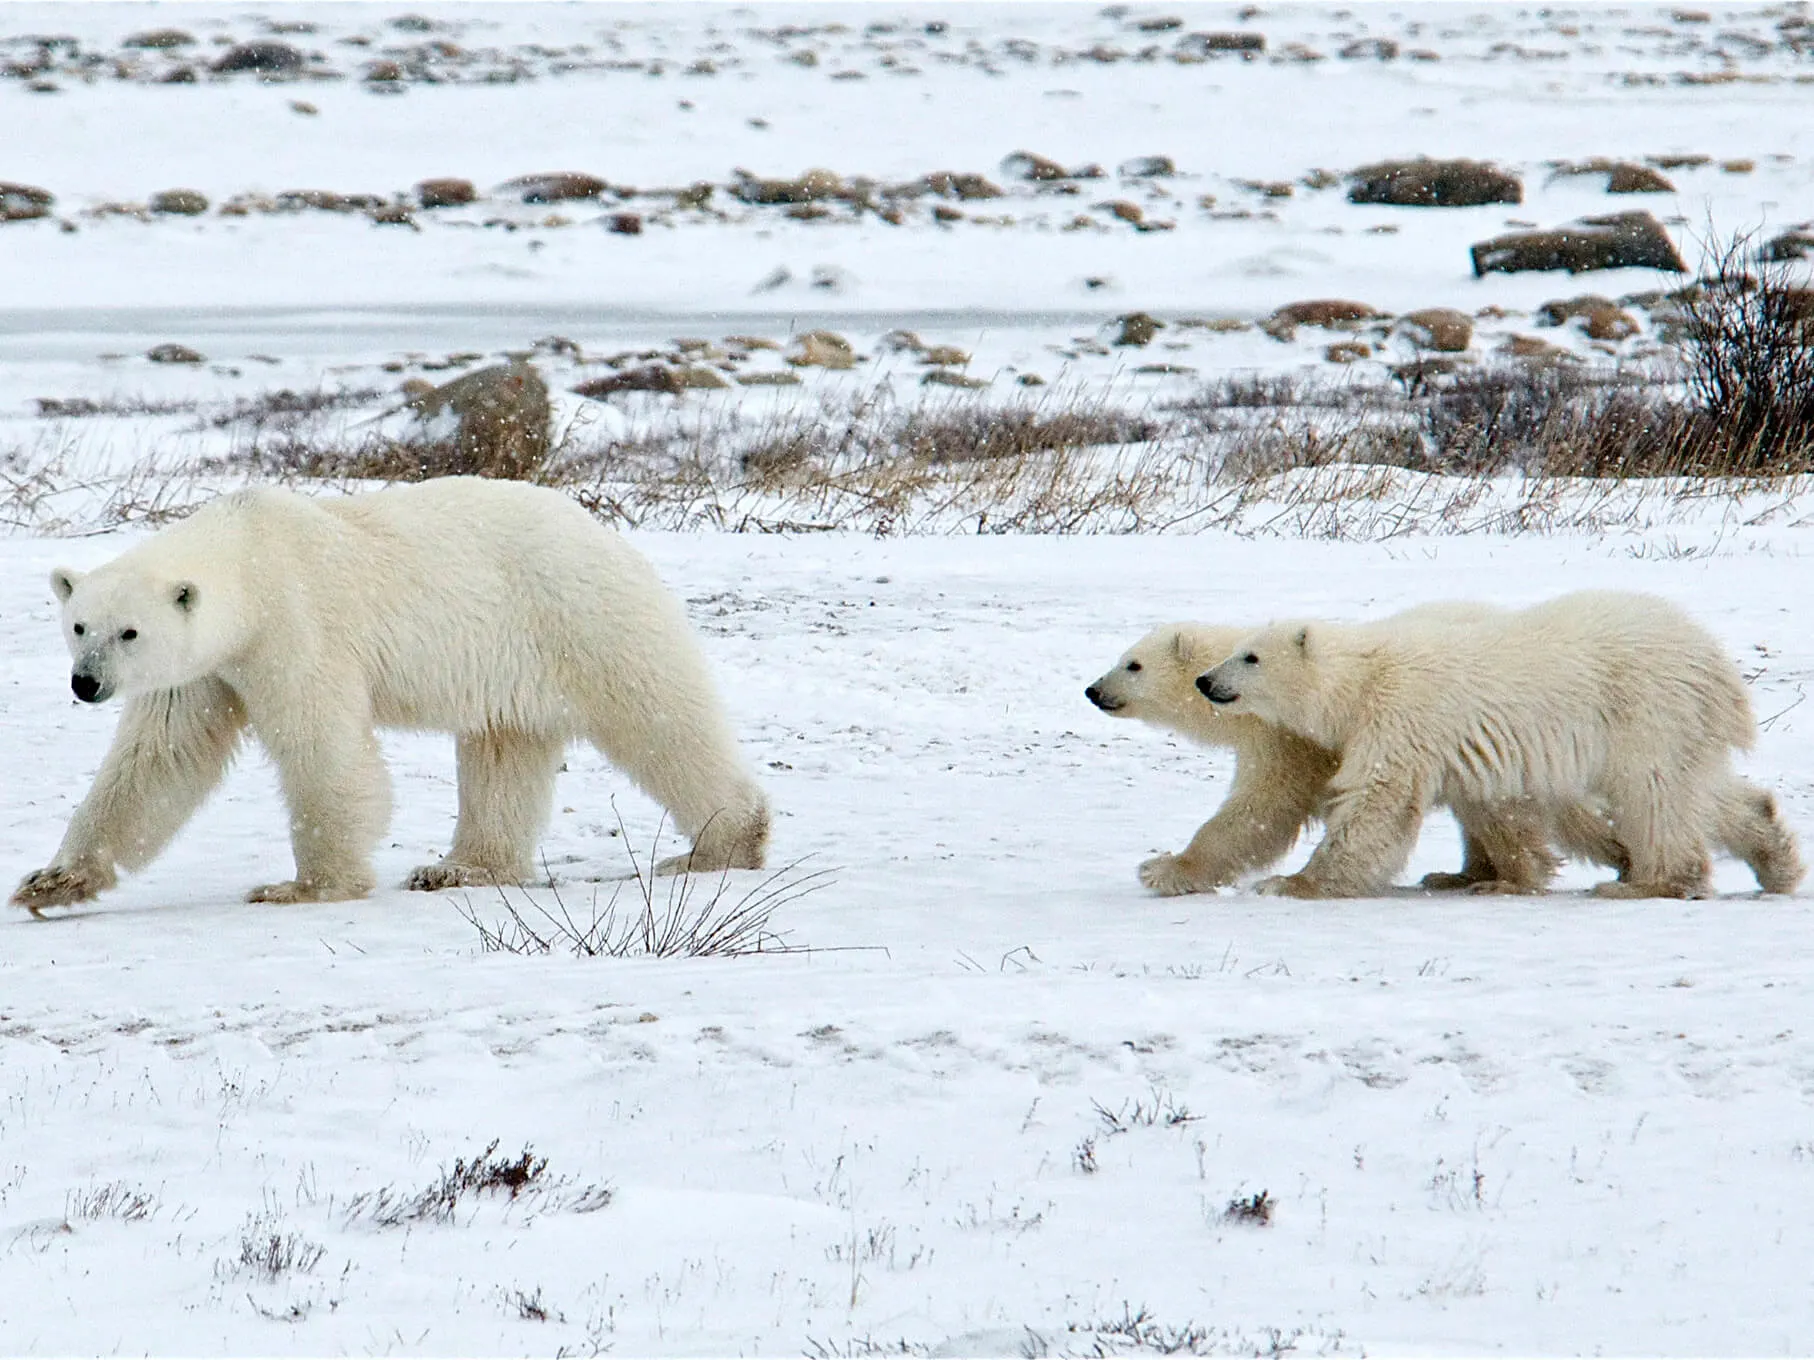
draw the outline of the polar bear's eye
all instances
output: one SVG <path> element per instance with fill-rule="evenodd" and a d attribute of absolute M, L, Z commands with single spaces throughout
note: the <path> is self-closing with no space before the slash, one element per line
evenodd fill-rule
<path fill-rule="evenodd" d="M 1250 651 L 1242 659 L 1244 664 L 1255 666 L 1260 665 L 1260 660 L 1256 653 Z"/>
<path fill-rule="evenodd" d="M 83 636 L 86 630 L 84 624 L 80 623 L 75 623 L 72 630 L 75 636 Z"/>
<path fill-rule="evenodd" d="M 138 631 L 134 628 L 129 627 L 121 632 L 120 639 L 127 642 L 134 640 L 138 637 Z"/>
<path fill-rule="evenodd" d="M 1143 668 L 1142 663 L 1136 660 L 1128 663 L 1126 670 L 1130 672 L 1140 672 Z"/>

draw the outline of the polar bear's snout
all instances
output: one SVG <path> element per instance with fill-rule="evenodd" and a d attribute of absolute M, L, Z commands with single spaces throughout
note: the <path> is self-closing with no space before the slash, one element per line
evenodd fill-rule
<path fill-rule="evenodd" d="M 1091 684 L 1085 688 L 1085 696 L 1090 702 L 1104 712 L 1114 712 L 1126 706 L 1126 700 L 1107 694 L 1099 684 Z"/>
<path fill-rule="evenodd" d="M 1197 677 L 1196 686 L 1201 693 L 1213 703 L 1220 705 L 1230 704 L 1240 699 L 1240 693 L 1235 687 L 1219 677 L 1218 673 L 1221 668 L 1219 667 Z"/>
<path fill-rule="evenodd" d="M 83 661 L 72 671 L 71 688 L 76 697 L 86 703 L 102 703 L 112 696 L 115 687 L 98 666 Z"/>

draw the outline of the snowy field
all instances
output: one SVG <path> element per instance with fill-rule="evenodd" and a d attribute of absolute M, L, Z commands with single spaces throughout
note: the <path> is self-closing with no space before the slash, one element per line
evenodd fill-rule
<path fill-rule="evenodd" d="M 1081 691 L 1156 621 L 1369 615 L 1454 596 L 1518 605 L 1584 586 L 1659 592 L 1709 624 L 1750 680 L 1762 734 L 1744 766 L 1814 838 L 1814 658 L 1804 493 L 1484 486 L 1475 499 L 1411 475 L 1351 508 L 1249 508 L 1217 532 L 1070 536 L 633 533 L 689 607 L 777 812 L 772 859 L 801 894 L 777 907 L 766 952 L 742 957 L 580 958 L 485 952 L 480 928 L 561 905 L 588 920 L 661 833 L 659 814 L 588 748 L 570 752 L 544 851 L 554 891 L 378 895 L 351 905 L 247 906 L 245 889 L 288 873 L 287 827 L 270 766 L 250 755 L 159 862 L 83 908 L 0 920 L 0 1352 L 23 1354 L 1804 1354 L 1814 1350 L 1814 986 L 1808 898 L 1759 898 L 1742 865 L 1721 864 L 1706 902 L 1602 902 L 1577 866 L 1545 897 L 1292 902 L 1239 891 L 1161 901 L 1135 882 L 1141 858 L 1181 847 L 1227 791 L 1230 761 L 1096 712 Z M 1471 363 L 1531 335 L 1610 370 L 1658 361 L 1655 313 L 1613 342 L 1535 322 L 1541 302 L 1583 293 L 1640 298 L 1681 282 L 1653 271 L 1471 277 L 1467 246 L 1505 229 L 1642 206 L 1694 261 L 1699 226 L 1781 233 L 1814 218 L 1813 35 L 1799 7 L 1162 6 L 464 6 L 3 5 L 0 179 L 53 193 L 47 214 L 0 228 L 0 865 L 10 881 L 47 861 L 106 748 L 118 711 L 74 704 L 47 574 L 106 561 L 149 531 L 104 506 L 262 437 L 238 412 L 276 392 L 346 394 L 305 432 L 321 439 L 394 406 L 397 384 L 532 350 L 557 390 L 703 336 L 733 377 L 789 372 L 800 384 L 560 401 L 611 433 L 727 428 L 875 398 L 1012 403 L 1024 377 L 1136 411 L 1162 409 L 1214 376 L 1333 371 L 1325 331 L 1278 339 L 1253 324 L 1300 298 L 1359 298 L 1383 313 L 1342 381 L 1378 383 L 1415 351 L 1392 317 L 1432 305 L 1475 316 Z M 1338 178 L 1367 160 L 1423 153 L 1493 159 L 1524 177 L 1524 204 L 1436 211 L 1350 205 Z M 736 199 L 737 172 L 794 177 L 815 166 L 888 185 L 940 171 L 989 176 L 1001 199 L 907 199 L 899 224 L 839 200 L 820 218 Z M 386 735 L 397 810 L 378 867 L 391 884 L 446 848 L 455 815 L 451 741 Z M 366 210 L 218 210 L 306 189 L 399 202 L 423 178 L 471 178 L 477 201 L 383 225 Z M 1670 193 L 1607 195 L 1603 176 L 1555 173 L 1590 158 L 1675 159 Z M 922 388 L 920 358 L 882 341 L 898 329 L 963 349 L 982 388 Z M 234 41 L 291 42 L 305 64 L 279 81 L 207 71 Z M 528 205 L 505 182 L 562 169 L 631 190 L 577 203 Z M 844 371 L 789 367 L 777 346 L 814 327 L 848 334 L 861 358 Z M 1105 168 L 1069 193 L 1003 173 L 1017 150 Z M 1459 861 L 1453 826 L 1433 816 L 1403 881 Z M 1133 310 L 1169 323 L 1145 348 L 1107 343 Z M 1187 42 L 1192 33 L 1264 35 L 1255 59 Z M 140 210 L 179 186 L 211 200 L 195 218 Z M 765 880 L 739 873 L 690 890 L 735 903 Z M 196 39 L 174 49 L 123 46 L 164 26 Z M 1164 155 L 1174 176 L 1122 175 L 1135 158 Z M 714 184 L 708 212 L 658 190 Z M 150 363 L 162 343 L 193 347 L 199 363 Z M 1140 232 L 1111 200 L 1171 227 Z"/>

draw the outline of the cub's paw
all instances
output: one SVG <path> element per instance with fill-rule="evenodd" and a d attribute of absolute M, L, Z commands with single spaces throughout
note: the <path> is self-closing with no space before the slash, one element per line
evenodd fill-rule
<path fill-rule="evenodd" d="M 495 870 L 478 866 L 444 862 L 422 866 L 413 870 L 403 885 L 409 891 L 437 891 L 455 888 L 515 885 L 521 882 L 520 876 L 499 873 Z"/>
<path fill-rule="evenodd" d="M 1288 897 L 1302 899 L 1319 899 L 1328 895 L 1319 889 L 1315 883 L 1300 874 L 1273 876 L 1261 880 L 1254 885 L 1254 891 L 1260 895 Z"/>
<path fill-rule="evenodd" d="M 1177 855 L 1162 854 L 1142 862 L 1138 869 L 1138 879 L 1144 887 L 1161 896 L 1173 896 L 1212 891 L 1219 885 L 1199 873 L 1193 873 Z"/>
<path fill-rule="evenodd" d="M 1431 892 L 1446 892 L 1468 890 L 1478 890 L 1477 886 L 1481 881 L 1463 873 L 1433 872 L 1424 875 L 1420 881 L 1420 885 L 1423 890 Z"/>
<path fill-rule="evenodd" d="M 1592 891 L 1594 896 L 1609 899 L 1629 900 L 1640 899 L 1700 899 L 1711 895 L 1705 885 L 1691 885 L 1659 883 L 1648 884 L 1616 880 L 1596 884 Z"/>
<path fill-rule="evenodd" d="M 1467 885 L 1467 891 L 1474 895 L 1538 895 L 1544 890 L 1540 887 L 1505 879 L 1489 879 L 1475 881 Z"/>
<path fill-rule="evenodd" d="M 340 901 L 356 899 L 369 895 L 370 884 L 327 884 L 292 880 L 255 887 L 247 894 L 246 901 L 279 904 Z"/>
<path fill-rule="evenodd" d="M 52 866 L 32 872 L 23 878 L 10 900 L 12 905 L 24 908 L 40 918 L 45 908 L 71 904 L 87 900 L 116 884 L 117 876 L 112 870 L 92 865 L 88 866 Z"/>

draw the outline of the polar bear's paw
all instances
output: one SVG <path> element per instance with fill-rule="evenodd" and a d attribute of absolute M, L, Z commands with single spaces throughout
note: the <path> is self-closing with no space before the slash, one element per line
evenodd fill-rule
<path fill-rule="evenodd" d="M 421 866 L 412 871 L 403 886 L 409 891 L 437 891 L 454 888 L 473 887 L 514 886 L 524 881 L 521 875 L 502 873 L 491 868 L 443 861 L 436 864 Z"/>
<path fill-rule="evenodd" d="M 1222 883 L 1212 876 L 1194 870 L 1181 857 L 1168 853 L 1153 857 L 1139 864 L 1138 875 L 1140 883 L 1149 890 L 1161 896 L 1173 896 L 1212 891 Z"/>
<path fill-rule="evenodd" d="M 1330 895 L 1319 887 L 1315 882 L 1301 874 L 1273 876 L 1263 879 L 1254 885 L 1254 891 L 1260 895 L 1289 897 L 1301 899 L 1320 899 Z"/>
<path fill-rule="evenodd" d="M 292 880 L 255 887 L 247 894 L 246 901 L 279 904 L 289 904 L 353 900 L 367 896 L 370 890 L 370 884 L 346 883 L 317 883 Z"/>
<path fill-rule="evenodd" d="M 1473 895 L 1538 895 L 1543 891 L 1543 887 L 1512 880 L 1494 878 L 1474 881 L 1468 884 L 1466 890 Z"/>
<path fill-rule="evenodd" d="M 110 869 L 97 864 L 69 866 L 51 866 L 31 872 L 22 879 L 10 900 L 12 905 L 25 908 L 35 916 L 41 917 L 44 909 L 84 901 L 115 885 L 118 876 Z"/>
<path fill-rule="evenodd" d="M 1606 899 L 1630 900 L 1635 899 L 1700 899 L 1710 895 L 1710 889 L 1703 884 L 1663 883 L 1643 883 L 1614 880 L 1596 884 L 1592 891 L 1594 896 Z"/>
<path fill-rule="evenodd" d="M 1420 881 L 1420 886 L 1424 891 L 1435 892 L 1471 891 L 1476 890 L 1476 885 L 1482 881 L 1468 874 L 1456 872 L 1432 872 L 1424 875 Z"/>

